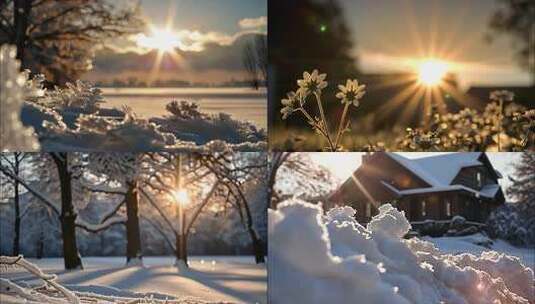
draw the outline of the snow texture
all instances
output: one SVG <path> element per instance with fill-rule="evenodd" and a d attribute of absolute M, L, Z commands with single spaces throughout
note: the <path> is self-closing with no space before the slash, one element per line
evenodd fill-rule
<path fill-rule="evenodd" d="M 450 185 L 451 183 L 458 173 L 463 167 L 478 166 L 483 165 L 478 159 L 482 153 L 453 153 L 442 155 L 432 156 L 413 159 L 409 159 L 397 153 L 387 153 L 387 155 L 420 177 L 430 185 L 436 187 Z"/>
<path fill-rule="evenodd" d="M 119 303 L 160 304 L 245 303 L 266 303 L 266 271 L 264 266 L 255 265 L 253 257 L 224 257 L 196 256 L 189 259 L 190 268 L 179 270 L 173 265 L 174 257 L 144 257 L 144 266 L 124 266 L 124 258 L 108 257 L 84 258 L 84 270 L 64 272 L 62 259 L 48 259 L 31 260 L 36 270 L 48 273 L 56 273 L 57 275 L 43 275 L 54 280 L 54 283 L 79 299 L 81 303 L 104 304 Z M 27 272 L 20 268 L 0 268 L 0 288 L 9 285 L 10 291 L 0 289 L 2 303 L 51 304 L 76 303 L 62 301 L 65 296 L 43 286 L 35 277 L 28 276 Z M 36 301 L 24 301 L 25 296 L 22 292 L 41 298 Z M 21 291 L 13 289 L 17 285 Z"/>
<path fill-rule="evenodd" d="M 44 75 L 36 75 L 29 81 L 29 72 L 19 73 L 20 64 L 15 58 L 16 52 L 15 47 L 4 45 L 0 49 L 0 110 L 1 132 L 0 151 L 107 151 L 142 152 L 159 150 L 201 152 L 220 151 L 261 151 L 266 149 L 266 135 L 263 129 L 259 130 L 252 124 L 235 120 L 223 113 L 213 117 L 197 112 L 197 116 L 183 117 L 185 113 L 179 112 L 180 116 L 173 116 L 161 118 L 145 119 L 137 117 L 131 109 L 125 107 L 120 111 L 99 108 L 105 101 L 99 89 L 79 80 L 74 83 L 67 83 L 64 88 L 56 87 L 52 90 L 43 89 Z M 168 108 L 177 110 L 179 104 L 171 102 Z M 111 116 L 105 116 L 113 112 L 117 112 Z"/>
<path fill-rule="evenodd" d="M 481 196 L 490 198 L 494 198 L 500 189 L 500 184 L 489 184 L 479 190 L 473 189 L 464 185 L 455 184 L 451 184 L 462 168 L 468 167 L 479 166 L 484 165 L 478 160 L 482 153 L 451 153 L 443 155 L 423 157 L 421 158 L 409 159 L 397 153 L 385 153 L 391 158 L 415 174 L 431 186 L 427 187 L 401 190 L 384 181 L 380 181 L 384 186 L 398 195 L 409 195 L 448 191 L 463 190 L 472 193 L 477 196 Z M 500 178 L 501 178 L 500 172 L 496 172 Z"/>
<path fill-rule="evenodd" d="M 289 200 L 279 205 L 277 210 L 269 210 L 269 290 L 271 303 L 356 303 L 416 303 L 437 303 L 462 304 L 491 303 L 529 303 L 535 301 L 534 277 L 532 269 L 523 265 L 518 258 L 492 252 L 477 255 L 468 254 L 454 255 L 442 253 L 431 243 L 416 238 L 409 240 L 400 238 L 411 228 L 404 215 L 389 205 L 383 205 L 367 227 L 360 225 L 353 217 L 355 211 L 348 207 L 334 209 L 323 215 L 322 207 L 298 200 Z"/>
<path fill-rule="evenodd" d="M 16 48 L 5 45 L 0 46 L 0 151 L 20 151 L 35 150 L 39 148 L 39 144 L 32 128 L 24 127 L 18 114 L 21 110 L 24 98 L 37 95 L 41 92 L 34 86 L 32 81 L 27 81 L 28 73 L 19 73 L 20 63 L 15 59 L 16 53 Z"/>

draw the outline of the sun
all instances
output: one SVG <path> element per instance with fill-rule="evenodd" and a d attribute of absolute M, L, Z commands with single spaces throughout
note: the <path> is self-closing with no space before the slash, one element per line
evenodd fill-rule
<path fill-rule="evenodd" d="M 420 83 L 429 86 L 434 86 L 439 84 L 443 79 L 448 71 L 448 67 L 447 63 L 439 60 L 433 59 L 426 59 L 419 64 L 418 69 L 418 74 Z"/>
<path fill-rule="evenodd" d="M 172 50 L 180 45 L 180 40 L 178 35 L 167 29 L 152 28 L 150 35 L 143 34 L 139 34 L 136 39 L 136 42 L 139 47 L 154 49 L 164 52 L 168 52 Z"/>

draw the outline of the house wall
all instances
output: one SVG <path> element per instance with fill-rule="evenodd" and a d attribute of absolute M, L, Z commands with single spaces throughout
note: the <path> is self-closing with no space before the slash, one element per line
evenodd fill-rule
<path fill-rule="evenodd" d="M 427 183 L 384 153 L 374 153 L 363 156 L 362 165 L 354 174 L 354 180 L 349 179 L 334 193 L 329 198 L 328 207 L 350 205 L 357 211 L 356 218 L 360 223 L 367 223 L 371 217 L 378 213 L 376 206 L 389 202 L 404 211 L 409 221 L 420 221 L 428 219 L 441 220 L 446 220 L 456 215 L 460 215 L 472 221 L 485 222 L 491 211 L 503 202 L 503 196 L 497 195 L 496 200 L 485 200 L 465 191 L 450 191 L 399 197 L 380 181 L 384 181 L 401 190 L 415 188 L 423 188 L 430 187 Z M 482 154 L 480 160 L 485 165 L 463 168 L 451 183 L 460 184 L 475 189 L 480 189 L 487 184 L 497 184 L 497 176 L 486 156 Z M 425 200 L 425 213 L 422 212 L 422 204 Z M 482 178 L 479 184 L 477 177 L 478 172 Z"/>
<path fill-rule="evenodd" d="M 497 182 L 491 175 L 488 168 L 484 166 L 476 166 L 474 167 L 469 167 L 461 169 L 458 175 L 453 180 L 452 184 L 459 184 L 464 185 L 473 189 L 479 190 L 486 185 L 493 184 L 497 184 Z M 479 181 L 477 177 L 479 172 L 480 179 Z"/>
<path fill-rule="evenodd" d="M 424 195 L 413 195 L 404 197 L 398 200 L 391 201 L 390 203 L 400 210 L 404 211 L 408 221 L 441 220 L 448 220 L 457 215 L 463 216 L 466 220 L 484 223 L 490 214 L 499 204 L 498 202 L 476 198 L 471 194 L 461 191 L 450 191 Z M 354 202 L 349 204 L 357 210 L 356 219 L 361 223 L 368 223 L 372 217 L 378 213 L 377 208 L 372 203 L 363 203 Z M 425 214 L 424 211 L 424 206 L 423 202 L 425 202 Z M 370 208 L 365 206 L 369 204 Z"/>

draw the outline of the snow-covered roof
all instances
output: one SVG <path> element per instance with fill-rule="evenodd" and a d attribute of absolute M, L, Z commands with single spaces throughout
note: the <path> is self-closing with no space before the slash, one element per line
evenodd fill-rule
<path fill-rule="evenodd" d="M 454 191 L 463 190 L 472 193 L 476 196 L 479 197 L 494 198 L 499 188 L 500 188 L 498 184 L 490 185 L 486 186 L 480 191 L 461 185 L 435 186 L 431 187 L 410 189 L 404 190 L 400 190 L 391 185 L 385 181 L 381 181 L 382 184 L 399 196 L 406 195 L 422 194 L 426 193 L 441 192 Z"/>
<path fill-rule="evenodd" d="M 419 158 L 410 159 L 396 153 L 387 153 L 387 155 L 426 182 L 431 186 L 427 187 L 401 190 L 385 181 L 381 181 L 382 184 L 397 195 L 405 195 L 429 193 L 461 190 L 469 192 L 481 197 L 494 198 L 498 192 L 500 188 L 499 184 L 492 184 L 484 186 L 481 190 L 473 189 L 464 185 L 456 184 L 451 184 L 462 168 L 483 165 L 479 159 L 482 153 L 451 153 Z"/>
<path fill-rule="evenodd" d="M 450 185 L 461 169 L 466 167 L 484 165 L 478 160 L 481 154 L 482 153 L 451 153 L 425 157 L 420 158 L 410 159 L 396 153 L 387 153 L 387 155 L 415 174 L 433 187 L 441 187 Z"/>

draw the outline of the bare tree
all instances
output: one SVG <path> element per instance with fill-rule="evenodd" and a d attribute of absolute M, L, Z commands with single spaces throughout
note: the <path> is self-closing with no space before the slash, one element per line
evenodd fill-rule
<path fill-rule="evenodd" d="M 243 53 L 243 64 L 248 75 L 248 80 L 253 88 L 258 89 L 260 85 L 260 82 L 256 56 L 255 51 L 254 45 L 252 43 L 248 43 L 244 46 Z"/>
<path fill-rule="evenodd" d="M 258 89 L 262 83 L 267 83 L 268 55 L 267 39 L 266 35 L 258 35 L 252 40 L 247 42 L 244 47 L 242 57 L 244 67 L 247 73 L 249 78 L 248 80 L 253 88 Z"/>
<path fill-rule="evenodd" d="M 21 211 L 20 200 L 20 181 L 13 179 L 5 179 L 5 184 L 1 182 L 0 186 L 4 192 L 9 191 L 13 193 L 14 215 L 14 233 L 12 255 L 16 256 L 20 254 L 20 234 L 21 220 L 23 215 Z M 0 154 L 0 163 L 15 176 L 20 177 L 22 173 L 24 160 L 28 158 L 29 154 L 22 152 L 15 152 L 13 153 L 4 153 Z"/>
<path fill-rule="evenodd" d="M 267 80 L 268 74 L 267 69 L 268 71 L 268 53 L 267 36 L 265 35 L 260 35 L 255 38 L 255 49 L 256 53 L 257 65 L 260 71 L 262 78 L 262 79 L 265 83 Z"/>
<path fill-rule="evenodd" d="M 298 195 L 307 197 L 308 199 L 325 196 L 334 186 L 335 180 L 332 174 L 328 169 L 318 165 L 312 161 L 307 153 L 283 152 L 274 152 L 270 154 L 268 169 L 268 199 L 270 203 L 270 208 L 275 209 L 277 205 L 286 197 L 292 197 Z M 279 185 L 290 182 L 293 186 L 289 189 L 281 189 Z M 294 190 L 299 188 L 299 193 Z"/>
<path fill-rule="evenodd" d="M 118 5 L 116 1 L 101 0 L 5 0 L 0 2 L 0 43 L 16 44 L 17 48 L 17 56 L 20 60 L 23 68 L 29 68 L 35 73 L 44 73 L 49 81 L 60 84 L 78 78 L 80 74 L 91 68 L 91 62 L 95 48 L 111 39 L 138 32 L 143 23 L 138 14 L 139 5 Z"/>
<path fill-rule="evenodd" d="M 148 157 L 152 160 L 151 171 L 144 180 L 141 192 L 148 204 L 147 205 L 163 219 L 163 226 L 159 223 L 153 221 L 148 217 L 142 217 L 148 222 L 163 236 L 170 248 L 175 252 L 176 264 L 187 267 L 188 260 L 187 249 L 188 237 L 199 215 L 209 203 L 214 201 L 216 196 L 220 196 L 221 191 L 219 182 L 211 176 L 211 172 L 202 167 L 193 154 L 168 153 L 150 153 Z M 179 206 L 180 202 L 176 201 L 177 191 L 185 190 L 192 194 L 197 193 L 194 199 L 186 206 Z M 202 193 L 201 188 L 209 184 L 210 189 L 206 195 Z M 175 210 L 176 220 L 172 219 L 170 213 L 165 209 Z M 171 233 L 174 237 L 174 243 L 168 236 L 166 231 Z M 166 207 L 165 202 L 170 202 Z"/>
<path fill-rule="evenodd" d="M 73 201 L 73 182 L 78 180 L 83 172 L 81 164 L 71 161 L 78 155 L 69 153 L 50 152 L 36 157 L 36 162 L 45 167 L 46 173 L 58 180 L 59 187 L 60 203 L 45 194 L 41 189 L 36 189 L 20 177 L 12 173 L 7 167 L 0 163 L 0 172 L 9 178 L 18 181 L 19 184 L 36 197 L 38 202 L 42 203 L 60 220 L 62 234 L 64 263 L 66 269 L 78 269 L 83 268 L 82 262 L 79 254 L 76 239 L 76 228 L 80 228 L 92 233 L 97 233 L 118 224 L 125 224 L 124 218 L 118 217 L 109 218 L 104 224 L 94 225 L 85 222 L 78 217 Z M 48 162 L 53 162 L 57 174 L 55 176 L 49 169 Z M 56 185 L 49 180 L 43 180 L 47 187 Z M 84 194 L 76 193 L 79 196 Z"/>
<path fill-rule="evenodd" d="M 132 153 L 91 153 L 89 156 L 89 162 L 92 173 L 97 174 L 102 176 L 102 182 L 98 184 L 85 185 L 85 188 L 93 192 L 104 193 L 110 195 L 118 195 L 123 197 L 120 203 L 115 205 L 114 208 L 103 217 L 100 222 L 102 224 L 114 216 L 119 214 L 123 206 L 126 210 L 126 223 L 125 221 L 127 241 L 126 252 L 127 265 L 133 261 L 142 262 L 142 252 L 139 219 L 140 186 L 144 168 L 144 155 Z"/>
<path fill-rule="evenodd" d="M 224 185 L 228 191 L 229 195 L 233 199 L 241 216 L 245 212 L 245 226 L 250 236 L 256 263 L 265 263 L 266 245 L 259 236 L 254 226 L 253 218 L 249 202 L 244 192 L 244 186 L 248 180 L 255 177 L 260 178 L 265 178 L 265 169 L 267 164 L 266 153 L 236 153 L 228 152 L 219 154 L 201 155 L 200 158 L 203 164 L 216 176 L 220 183 Z"/>
<path fill-rule="evenodd" d="M 270 208 L 275 209 L 279 199 L 277 195 L 274 191 L 275 181 L 276 183 L 277 174 L 280 168 L 288 159 L 292 152 L 271 152 L 268 161 L 268 176 L 267 189 L 268 193 L 267 197 L 269 201 Z"/>

